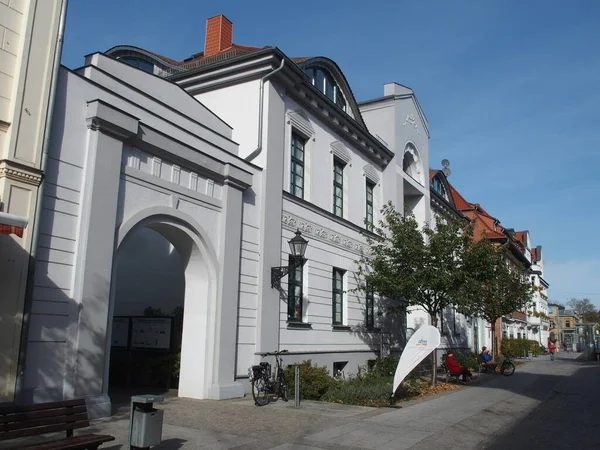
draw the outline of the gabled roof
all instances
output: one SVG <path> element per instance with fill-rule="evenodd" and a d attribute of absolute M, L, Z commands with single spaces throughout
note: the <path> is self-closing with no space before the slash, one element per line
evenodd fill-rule
<path fill-rule="evenodd" d="M 468 202 L 450 183 L 448 183 L 456 206 L 464 215 L 474 221 L 475 231 L 475 239 L 481 239 L 485 238 L 498 241 L 507 242 L 512 251 L 522 263 L 528 266 L 531 264 L 524 255 L 525 248 L 522 241 L 524 238 L 525 231 L 515 232 L 500 225 L 500 221 L 489 213 L 477 203 Z"/>

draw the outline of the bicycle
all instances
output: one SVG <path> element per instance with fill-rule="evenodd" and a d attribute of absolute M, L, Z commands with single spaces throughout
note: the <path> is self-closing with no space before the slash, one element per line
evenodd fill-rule
<path fill-rule="evenodd" d="M 507 376 L 511 376 L 515 371 L 515 366 L 513 362 L 512 363 L 513 358 L 512 355 L 508 354 L 505 353 L 504 355 L 503 353 L 504 359 L 500 366 L 500 371 L 503 375 Z"/>
<path fill-rule="evenodd" d="M 288 402 L 287 391 L 287 385 L 284 374 L 281 355 L 288 353 L 288 349 L 275 352 L 259 353 L 263 358 L 267 356 L 275 356 L 276 364 L 276 369 L 271 378 L 271 364 L 265 361 L 261 361 L 258 365 L 254 365 L 248 369 L 249 379 L 252 386 L 252 393 L 256 406 L 266 406 L 271 400 L 271 395 L 275 401 L 281 398 L 284 402 Z"/>

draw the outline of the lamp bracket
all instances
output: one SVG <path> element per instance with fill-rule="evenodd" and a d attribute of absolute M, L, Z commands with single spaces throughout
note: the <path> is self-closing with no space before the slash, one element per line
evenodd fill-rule
<path fill-rule="evenodd" d="M 280 287 L 280 280 L 289 274 L 293 270 L 300 266 L 303 266 L 306 260 L 305 258 L 297 257 L 293 257 L 290 265 L 286 266 L 272 267 L 271 270 L 271 288 Z"/>

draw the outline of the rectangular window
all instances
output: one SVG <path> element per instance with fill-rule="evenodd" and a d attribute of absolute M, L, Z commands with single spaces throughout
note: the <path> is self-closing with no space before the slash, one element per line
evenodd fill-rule
<path fill-rule="evenodd" d="M 566 320 L 565 322 L 565 326 L 566 328 L 570 328 L 571 324 L 570 326 L 570 320 Z"/>
<path fill-rule="evenodd" d="M 305 173 L 304 167 L 305 161 L 305 140 L 297 133 L 293 132 L 291 142 L 291 168 L 290 189 L 290 193 L 300 198 L 303 198 Z"/>
<path fill-rule="evenodd" d="M 334 192 L 333 193 L 333 211 L 335 215 L 339 217 L 343 217 L 343 178 L 344 164 L 336 158 L 334 158 L 333 183 Z"/>
<path fill-rule="evenodd" d="M 337 268 L 333 268 L 332 283 L 332 321 L 333 325 L 343 325 L 343 279 L 345 271 Z"/>
<path fill-rule="evenodd" d="M 366 219 L 367 229 L 372 231 L 374 218 L 373 213 L 373 195 L 375 184 L 367 179 L 366 184 Z"/>
<path fill-rule="evenodd" d="M 303 314 L 302 308 L 303 304 L 303 266 L 300 265 L 289 272 L 288 277 L 288 321 L 293 321 L 302 322 Z M 293 256 L 290 255 L 289 260 L 289 264 L 292 265 L 294 261 Z"/>
<path fill-rule="evenodd" d="M 366 295 L 365 300 L 366 298 L 366 326 L 369 328 L 373 328 L 375 323 L 374 318 L 374 293 L 367 285 Z"/>

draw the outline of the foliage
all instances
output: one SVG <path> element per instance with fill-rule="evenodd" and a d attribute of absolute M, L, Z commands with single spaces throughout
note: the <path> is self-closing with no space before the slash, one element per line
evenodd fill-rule
<path fill-rule="evenodd" d="M 462 366 L 467 368 L 472 371 L 476 369 L 478 365 L 478 354 L 471 352 L 465 353 L 458 351 L 454 351 L 454 359 Z"/>
<path fill-rule="evenodd" d="M 396 371 L 399 360 L 399 357 L 392 355 L 384 357 L 378 357 L 376 360 L 374 365 L 370 371 L 368 371 L 369 376 L 374 377 L 391 377 L 393 378 Z"/>
<path fill-rule="evenodd" d="M 470 254 L 465 260 L 467 265 L 466 270 L 469 275 L 464 284 L 464 289 L 462 295 L 471 300 L 466 302 L 472 309 L 470 314 L 482 317 L 490 323 L 495 324 L 500 317 L 513 312 L 523 310 L 531 301 L 533 293 L 532 286 L 523 276 L 519 269 L 511 266 L 507 248 L 503 245 L 497 245 L 487 239 L 481 239 L 469 248 Z M 491 331 L 494 335 L 494 327 Z"/>
<path fill-rule="evenodd" d="M 546 314 L 542 312 L 536 311 L 529 311 L 526 313 L 530 316 L 536 317 L 537 318 L 541 318 L 545 320 L 550 321 L 552 320 L 551 317 Z"/>
<path fill-rule="evenodd" d="M 295 367 L 299 365 L 300 369 L 299 377 L 300 395 L 301 399 L 312 400 L 320 400 L 330 387 L 338 383 L 334 378 L 330 376 L 326 367 L 313 366 L 311 360 L 306 360 L 301 363 L 296 365 L 287 365 L 284 370 L 286 380 L 288 385 L 289 395 L 292 398 L 295 394 Z"/>
<path fill-rule="evenodd" d="M 366 237 L 370 250 L 358 262 L 358 274 L 361 282 L 357 290 L 363 291 L 372 290 L 384 298 L 405 299 L 407 306 L 419 306 L 429 313 L 435 326 L 439 314 L 443 309 L 459 301 L 458 286 L 466 276 L 462 269 L 463 263 L 462 258 L 471 244 L 472 229 L 461 221 L 452 219 L 438 220 L 435 230 L 426 224 L 421 231 L 414 216 L 404 216 L 394 209 L 390 202 L 381 211 L 383 219 L 379 223 L 379 227 L 374 230 L 378 238 Z"/>
<path fill-rule="evenodd" d="M 402 300 L 400 309 L 390 306 L 387 314 L 403 313 L 406 306 L 418 306 L 429 314 L 432 325 L 437 326 L 438 317 L 444 309 L 452 305 L 457 310 L 465 309 L 461 302 L 464 297 L 460 295 L 460 287 L 467 276 L 463 259 L 472 243 L 472 226 L 464 221 L 447 217 L 437 219 L 435 229 L 426 224 L 421 230 L 414 216 L 403 216 L 389 201 L 381 210 L 382 219 L 374 230 L 376 237 L 366 236 L 369 249 L 357 263 L 359 283 L 356 291 L 372 291 L 387 299 Z M 434 384 L 436 380 L 434 361 L 432 378 Z M 431 356 L 435 362 L 435 351 Z"/>
<path fill-rule="evenodd" d="M 365 378 L 356 376 L 348 379 L 340 380 L 329 389 L 321 399 L 328 402 L 377 407 L 389 405 L 393 382 L 393 377 L 367 377 Z"/>
<path fill-rule="evenodd" d="M 357 375 L 344 379 L 337 380 L 321 399 L 329 402 L 376 407 L 389 406 L 391 393 L 393 385 L 393 378 L 398 360 L 394 355 L 378 359 L 373 367 L 369 371 L 364 367 L 360 367 Z M 431 386 L 429 382 L 418 376 L 418 369 L 415 369 L 405 378 L 396 393 L 395 401 L 407 400 L 444 391 L 457 389 L 456 386 L 445 383 L 439 383 L 435 386 Z"/>
<path fill-rule="evenodd" d="M 530 350 L 533 356 L 539 356 L 543 352 L 543 348 L 538 341 L 534 340 L 521 339 L 517 338 L 503 338 L 502 343 L 502 349 L 503 353 L 507 353 L 516 356 L 526 356 Z"/>

